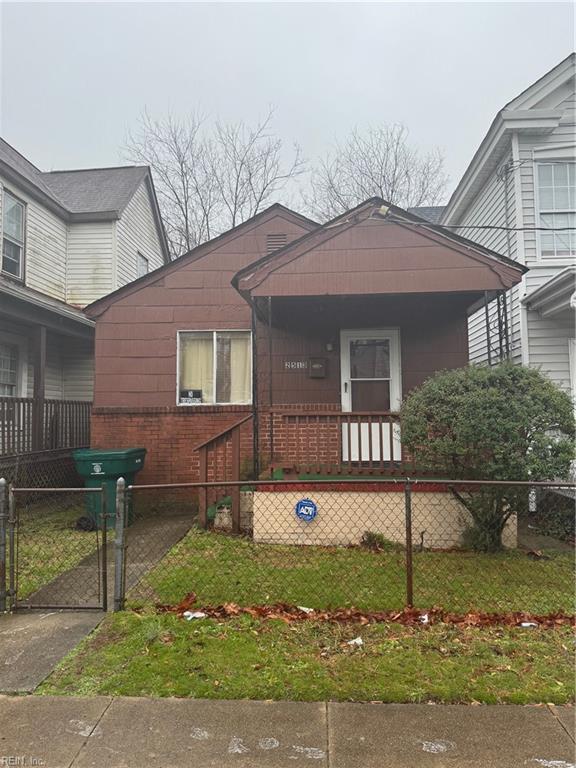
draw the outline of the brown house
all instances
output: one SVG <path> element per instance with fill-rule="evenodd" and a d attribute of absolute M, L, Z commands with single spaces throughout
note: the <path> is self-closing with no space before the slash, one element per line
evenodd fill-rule
<path fill-rule="evenodd" d="M 237 470 L 238 456 L 246 469 L 256 456 L 260 473 L 272 465 L 288 471 L 366 472 L 399 471 L 403 460 L 398 410 L 405 394 L 438 370 L 467 365 L 467 316 L 484 302 L 520 282 L 525 268 L 452 232 L 375 198 L 321 226 L 277 204 L 228 232 L 91 305 L 86 312 L 96 320 L 95 400 L 92 421 L 92 442 L 95 447 L 145 446 L 148 450 L 145 472 L 139 479 L 148 482 L 185 482 L 205 477 L 222 478 Z"/>

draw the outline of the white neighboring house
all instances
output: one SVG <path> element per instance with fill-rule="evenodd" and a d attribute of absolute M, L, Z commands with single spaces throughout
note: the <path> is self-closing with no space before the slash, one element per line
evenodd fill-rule
<path fill-rule="evenodd" d="M 508 297 L 511 355 L 516 363 L 540 367 L 558 386 L 576 397 L 576 349 L 575 345 L 576 273 L 576 104 L 575 87 L 576 55 L 572 54 L 502 108 L 494 120 L 442 214 L 441 224 L 516 228 L 520 231 L 460 229 L 456 232 L 526 265 L 529 269 L 522 282 Z M 469 321 L 470 358 L 473 363 L 487 361 L 487 342 L 485 311 L 480 309 Z M 494 301 L 490 306 L 491 326 L 495 321 Z M 534 227 L 550 227 L 554 232 L 534 231 Z"/>
<path fill-rule="evenodd" d="M 0 274 L 0 456 L 82 443 L 86 441 L 87 420 L 93 387 L 94 323 L 81 311 L 84 306 L 169 261 L 168 248 L 149 167 L 134 166 L 64 171 L 42 172 L 0 138 L 0 236 L 2 240 Z"/>

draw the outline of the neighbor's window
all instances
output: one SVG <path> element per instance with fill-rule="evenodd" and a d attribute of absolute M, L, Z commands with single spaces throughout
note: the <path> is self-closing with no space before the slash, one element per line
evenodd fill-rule
<path fill-rule="evenodd" d="M 149 260 L 139 252 L 137 254 L 137 277 L 141 277 L 149 272 Z"/>
<path fill-rule="evenodd" d="M 180 332 L 178 336 L 179 346 L 179 403 L 188 405 L 209 404 L 249 404 L 251 400 L 251 333 L 247 331 L 202 331 L 200 332 Z"/>
<path fill-rule="evenodd" d="M 18 348 L 14 345 L 4 343 L 0 341 L 0 396 L 6 396 L 13 397 L 17 396 L 18 376 Z"/>
<path fill-rule="evenodd" d="M 557 162 L 555 163 L 537 163 L 540 218 L 540 226 L 556 230 L 552 232 L 540 232 L 541 253 L 543 257 L 565 257 L 576 253 L 576 231 L 557 231 L 564 228 L 576 228 L 576 163 Z"/>
<path fill-rule="evenodd" d="M 23 204 L 9 193 L 5 191 L 3 196 L 2 231 L 2 271 L 15 277 L 21 278 L 23 274 L 24 238 L 24 222 L 25 208 Z"/>

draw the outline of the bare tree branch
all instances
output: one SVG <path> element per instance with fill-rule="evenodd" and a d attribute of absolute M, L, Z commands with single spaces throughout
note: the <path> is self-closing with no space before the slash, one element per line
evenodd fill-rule
<path fill-rule="evenodd" d="M 408 130 L 402 124 L 376 126 L 361 134 L 356 128 L 343 144 L 336 144 L 333 151 L 320 161 L 311 174 L 310 189 L 303 199 L 312 215 L 324 221 L 338 215 L 368 198 L 377 196 L 401 207 L 413 207 L 435 204 L 441 199 L 448 181 L 443 169 L 443 158 L 438 150 L 423 155 L 408 143 Z"/>
<path fill-rule="evenodd" d="M 144 111 L 137 131 L 128 133 L 124 154 L 129 161 L 151 166 L 172 253 L 175 257 L 256 214 L 305 169 L 299 148 L 295 146 L 291 163 L 284 162 L 282 141 L 270 132 L 274 112 L 271 108 L 265 118 L 253 128 L 243 123 L 223 123 L 217 120 L 212 130 L 198 113 L 184 119 L 168 118 L 157 120 Z"/>

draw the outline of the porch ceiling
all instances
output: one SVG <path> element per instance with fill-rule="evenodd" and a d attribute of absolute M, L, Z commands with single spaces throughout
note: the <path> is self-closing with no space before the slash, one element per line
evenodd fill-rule
<path fill-rule="evenodd" d="M 508 289 L 520 281 L 525 268 L 451 232 L 378 200 L 372 200 L 317 229 L 238 273 L 232 282 L 244 296 L 306 296 L 467 292 L 479 294 L 485 291 Z"/>

